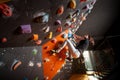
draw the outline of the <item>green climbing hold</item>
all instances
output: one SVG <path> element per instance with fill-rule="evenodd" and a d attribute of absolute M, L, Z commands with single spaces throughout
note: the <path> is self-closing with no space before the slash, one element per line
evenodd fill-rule
<path fill-rule="evenodd" d="M 38 51 L 37 49 L 33 49 L 32 52 L 33 55 L 36 55 Z"/>
<path fill-rule="evenodd" d="M 39 80 L 38 76 L 37 78 L 36 76 L 34 80 Z"/>

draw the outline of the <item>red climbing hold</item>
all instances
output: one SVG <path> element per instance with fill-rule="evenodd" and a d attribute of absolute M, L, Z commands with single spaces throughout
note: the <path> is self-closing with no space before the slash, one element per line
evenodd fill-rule
<path fill-rule="evenodd" d="M 5 37 L 4 36 L 1 40 L 2 44 L 3 43 L 7 42 L 7 38 Z"/>
<path fill-rule="evenodd" d="M 59 15 L 62 15 L 64 11 L 64 6 L 63 5 L 59 7 L 57 11 L 58 16 Z"/>
<path fill-rule="evenodd" d="M 62 32 L 62 26 L 60 26 L 57 28 L 57 32 Z"/>
<path fill-rule="evenodd" d="M 10 7 L 8 5 L 4 4 L 0 4 L 0 13 L 1 11 L 4 15 L 9 17 L 12 16 L 12 11 Z"/>

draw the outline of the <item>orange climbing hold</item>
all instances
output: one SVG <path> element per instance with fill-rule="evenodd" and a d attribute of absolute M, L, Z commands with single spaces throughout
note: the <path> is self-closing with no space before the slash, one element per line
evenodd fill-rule
<path fill-rule="evenodd" d="M 37 41 L 39 37 L 38 34 L 33 34 L 32 39 L 32 40 Z"/>

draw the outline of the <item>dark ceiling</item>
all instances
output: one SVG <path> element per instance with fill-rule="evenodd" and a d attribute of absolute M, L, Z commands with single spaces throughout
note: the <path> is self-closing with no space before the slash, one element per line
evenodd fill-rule
<path fill-rule="evenodd" d="M 119 29 L 118 29 L 120 25 L 119 23 L 120 21 L 120 14 L 119 16 L 120 12 L 119 5 L 120 5 L 119 0 L 97 0 L 96 5 L 95 3 L 94 7 L 91 12 L 87 17 L 87 20 L 83 22 L 82 26 L 81 26 L 77 32 L 77 34 L 81 35 L 85 34 L 89 34 L 93 36 L 96 42 L 95 50 L 96 49 L 98 48 L 96 47 L 100 47 L 101 43 L 103 43 L 105 39 L 105 38 L 109 37 L 113 38 L 111 37 L 116 37 L 120 35 Z"/>
<path fill-rule="evenodd" d="M 93 9 L 89 15 L 88 15 L 87 19 L 82 25 L 77 32 L 79 34 L 83 34 L 81 35 L 88 33 L 95 37 L 95 38 L 99 39 L 103 38 L 108 30 L 112 27 L 116 27 L 112 25 L 116 22 L 114 21 L 117 21 L 119 16 L 119 5 L 118 0 L 97 0 L 96 4 L 95 4 Z"/>
<path fill-rule="evenodd" d="M 53 0 L 40 0 L 36 3 L 35 1 L 29 0 L 21 1 L 23 0 L 14 0 L 10 2 L 7 3 L 13 8 L 13 16 L 9 18 L 7 18 L 0 16 L 0 38 L 5 37 L 9 38 L 8 39 L 8 42 L 4 44 L 0 44 L 0 46 L 4 47 L 9 46 L 23 46 L 36 45 L 32 42 L 26 42 L 28 38 L 30 38 L 33 33 L 37 33 L 39 34 L 39 38 L 43 40 L 43 43 L 49 40 L 44 40 L 44 36 L 47 36 L 41 30 L 42 28 L 46 26 L 46 24 L 37 24 L 32 22 L 32 18 L 34 13 L 37 11 L 44 11 L 49 13 L 51 17 L 47 25 L 48 25 L 51 27 L 51 31 L 55 32 L 56 28 L 56 27 L 54 24 L 55 20 L 59 19 L 63 21 L 61 22 L 64 22 L 65 17 L 69 14 L 67 13 L 74 10 L 66 9 L 67 5 L 66 4 L 70 1 L 68 0 L 64 0 L 66 1 L 61 0 L 60 2 Z M 99 45 L 98 42 L 105 38 L 103 37 L 114 35 L 114 34 L 118 28 L 114 28 L 119 26 L 114 24 L 117 24 L 114 22 L 118 22 L 119 24 L 119 3 L 118 1 L 120 0 L 113 1 L 115 0 L 97 0 L 91 12 L 87 17 L 87 20 L 83 22 L 83 23 L 80 27 L 76 33 L 76 34 L 80 35 L 89 34 L 93 36 L 96 42 L 96 45 Z M 23 24 L 31 24 L 33 32 L 29 34 L 17 35 L 13 34 L 15 30 L 18 26 L 22 25 Z M 56 16 L 56 9 L 59 7 L 57 6 L 62 4 L 64 4 L 65 8 L 65 13 L 61 16 Z M 57 35 L 59 33 L 54 33 L 53 36 Z M 78 1 L 80 0 L 75 0 Z M 41 3 L 43 4 L 40 4 Z"/>

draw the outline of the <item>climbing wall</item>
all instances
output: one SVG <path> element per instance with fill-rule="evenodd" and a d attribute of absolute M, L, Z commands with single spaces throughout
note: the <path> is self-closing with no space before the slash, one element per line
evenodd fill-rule
<path fill-rule="evenodd" d="M 5 2 L 0 4 L 3 7 L 0 7 L 0 47 L 13 46 L 24 46 L 37 45 L 41 45 L 49 41 L 49 38 L 46 38 L 47 34 L 48 36 L 51 31 L 52 33 L 52 37 L 56 36 L 62 32 L 63 31 L 71 27 L 74 34 L 82 24 L 84 20 L 85 21 L 87 16 L 91 11 L 96 0 L 60 0 L 62 1 L 53 0 L 47 1 L 49 0 L 38 0 L 37 2 L 32 0 L 10 0 L 12 1 Z M 9 14 L 4 14 L 4 9 L 8 10 Z M 4 8 L 3 4 L 7 4 L 4 6 L 7 8 Z M 5 1 L 7 0 L 3 0 L 1 1 Z M 6 31 L 7 30 L 9 31 Z"/>
<path fill-rule="evenodd" d="M 61 27 L 64 28 L 61 34 L 59 34 L 52 39 L 56 39 L 57 42 L 55 43 L 52 42 L 52 40 L 49 41 L 44 44 L 43 44 L 42 48 L 43 58 L 44 64 L 43 62 L 44 68 L 44 76 L 45 80 L 52 80 L 56 74 L 60 72 L 60 70 L 63 66 L 64 65 L 66 64 L 65 58 L 66 56 L 65 54 L 67 50 L 65 49 L 56 55 L 52 55 L 50 54 L 50 50 L 56 49 L 55 48 L 58 42 L 59 43 L 62 39 L 62 42 L 66 39 L 62 38 L 63 33 L 66 32 L 67 31 L 67 33 L 68 35 L 68 31 L 66 29 L 66 31 L 64 31 L 65 27 L 64 29 L 65 26 L 67 29 L 71 29 L 73 35 L 77 30 L 78 30 L 81 25 L 82 25 L 83 21 L 85 21 L 87 16 L 90 12 L 93 6 L 91 7 L 89 6 L 88 8 L 89 3 L 86 7 L 85 5 L 82 9 L 84 10 L 82 12 L 78 9 L 67 16 L 66 20 L 64 24 L 64 27 Z M 71 7 L 73 10 L 76 5 L 76 2 L 73 1 L 75 0 L 72 0 L 69 4 L 69 6 L 72 5 Z M 61 15 L 63 12 L 63 8 L 65 7 L 61 6 L 60 5 L 61 11 L 59 12 L 62 12 L 58 15 Z M 57 20 L 57 22 L 56 20 L 57 24 L 61 25 L 61 21 Z M 95 0 L 94 1 L 90 3 L 93 5 L 94 5 L 95 1 L 94 3 Z M 60 32 L 60 28 L 59 30 L 60 26 L 58 29 L 58 32 Z M 81 1 L 85 2 L 83 0 L 80 1 L 83 2 Z M 79 17 L 79 19 L 76 18 Z M 81 6 L 83 6 L 82 4 Z"/>
<path fill-rule="evenodd" d="M 65 61 L 66 55 L 67 49 L 68 51 L 67 46 L 59 53 L 51 53 L 51 50 L 56 49 L 56 47 L 60 46 L 58 45 L 64 42 L 67 38 L 67 35 L 64 39 L 64 36 L 65 34 L 68 35 L 68 30 L 65 30 L 64 32 L 60 34 L 55 37 L 53 38 L 55 39 L 52 39 L 44 44 L 43 43 L 42 50 L 43 59 L 42 57 L 43 60 L 44 72 L 44 78 L 47 80 L 52 80 L 55 75 L 60 72 L 60 69 L 64 66 L 66 62 Z"/>
<path fill-rule="evenodd" d="M 0 80 L 42 80 L 44 79 L 43 74 L 42 56 L 41 47 L 37 46 L 31 46 L 27 47 L 14 47 L 0 48 Z"/>
<path fill-rule="evenodd" d="M 87 15 L 91 12 L 92 9 L 94 4 L 95 4 L 96 0 L 59 0 L 61 1 L 55 0 L 36 0 L 38 1 L 32 0 L 0 0 L 0 48 L 14 47 L 19 47 L 22 49 L 22 47 L 37 46 L 39 47 L 42 46 L 42 56 L 41 54 L 43 66 L 44 78 L 47 79 L 51 80 L 60 70 L 64 65 L 66 63 L 65 61 L 65 57 L 66 57 L 64 53 L 66 52 L 67 47 L 62 51 L 58 54 L 54 55 L 51 55 L 50 50 L 55 48 L 66 39 L 64 35 L 64 37 L 62 36 L 64 32 L 67 34 L 68 34 L 68 29 L 71 29 L 72 33 L 75 33 L 86 19 Z M 12 58 L 12 56 L 8 57 L 9 56 L 5 56 L 7 58 Z M 30 51 L 31 49 L 30 47 L 27 51 Z M 1 52 L 1 57 L 4 57 L 4 55 L 3 56 Z M 4 60 L 0 59 L 1 62 Z M 23 65 L 21 63 L 21 62 L 19 64 Z M 25 53 L 26 51 L 23 50 Z M 24 56 L 27 57 L 27 55 Z M 14 59 L 16 59 L 15 56 Z M 7 9 L 7 14 L 6 12 Z M 1 68 L 1 64 L 0 66 Z"/>

